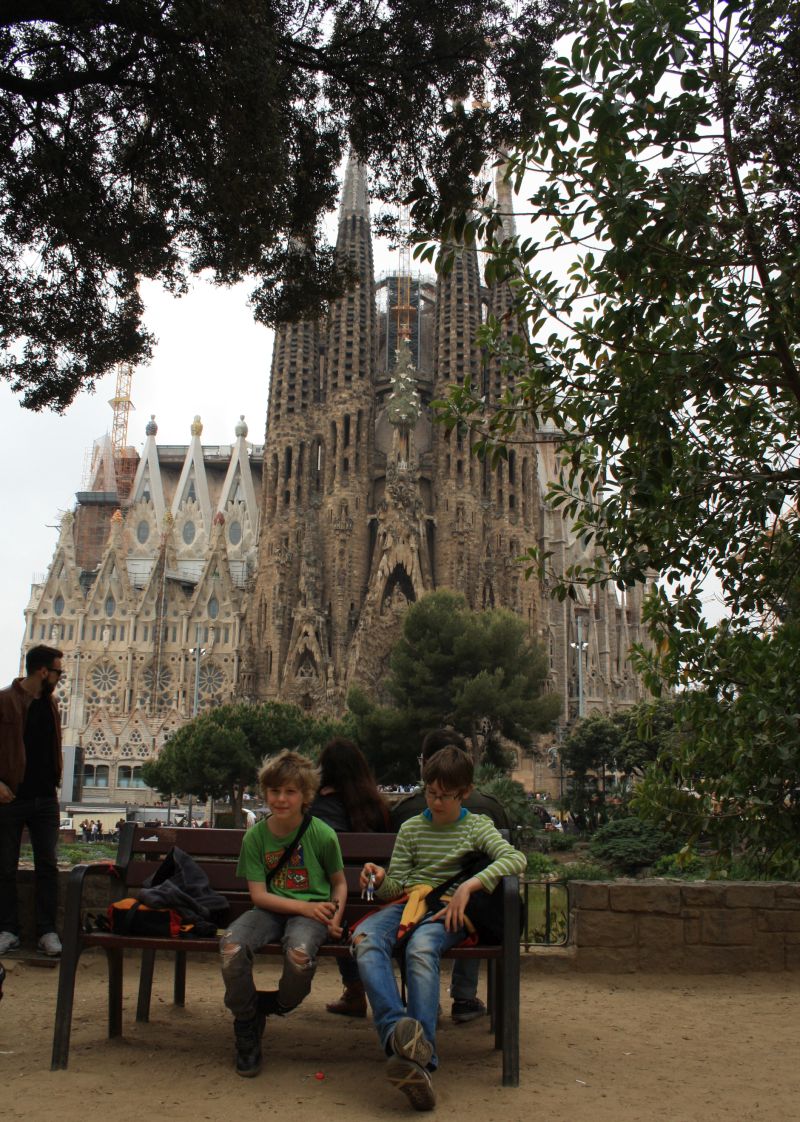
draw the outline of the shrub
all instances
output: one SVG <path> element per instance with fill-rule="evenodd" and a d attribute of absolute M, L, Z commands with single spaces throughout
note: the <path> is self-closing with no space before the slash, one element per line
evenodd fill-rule
<path fill-rule="evenodd" d="M 653 866 L 652 871 L 654 876 L 664 877 L 700 878 L 706 873 L 706 865 L 704 861 L 690 850 L 667 854 L 658 859 Z"/>
<path fill-rule="evenodd" d="M 554 872 L 556 868 L 554 862 L 545 855 L 539 852 L 529 852 L 527 855 L 527 866 L 526 875 L 531 878 L 542 877 L 548 876 Z"/>
<path fill-rule="evenodd" d="M 589 848 L 592 856 L 607 862 L 614 868 L 630 874 L 652 864 L 671 849 L 674 843 L 663 831 L 635 817 L 620 817 L 610 821 L 598 829 L 591 840 Z"/>
<path fill-rule="evenodd" d="M 558 870 L 558 879 L 565 882 L 573 880 L 583 880 L 600 881 L 613 879 L 607 868 L 595 863 L 587 862 L 576 862 L 571 864 L 561 865 Z"/>
<path fill-rule="evenodd" d="M 492 776 L 486 780 L 481 779 L 478 784 L 480 791 L 497 799 L 503 807 L 512 826 L 527 826 L 530 821 L 530 814 L 529 803 L 524 787 L 518 782 L 505 775 L 499 774 L 493 769 L 487 771 L 482 774 Z"/>

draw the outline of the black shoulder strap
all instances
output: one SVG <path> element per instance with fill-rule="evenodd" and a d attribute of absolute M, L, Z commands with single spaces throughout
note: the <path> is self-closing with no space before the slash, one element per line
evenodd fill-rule
<path fill-rule="evenodd" d="M 297 849 L 301 840 L 309 825 L 312 819 L 311 814 L 306 814 L 303 819 L 297 834 L 292 844 L 285 849 L 277 864 L 265 875 L 265 883 L 268 890 L 272 881 L 277 874 L 286 864 Z"/>

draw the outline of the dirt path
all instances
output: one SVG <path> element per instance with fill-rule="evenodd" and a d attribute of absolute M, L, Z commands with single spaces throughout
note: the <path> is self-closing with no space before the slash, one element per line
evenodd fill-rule
<path fill-rule="evenodd" d="M 485 1021 L 455 1027 L 447 1019 L 438 1037 L 442 1068 L 435 1078 L 439 1118 L 470 1115 L 477 1122 L 533 1122 L 560 1119 L 576 1122 L 797 1122 L 800 1110 L 800 975 L 684 976 L 525 975 L 523 979 L 521 1087 L 514 1090 L 499 1087 L 500 1056 L 492 1051 Z M 135 964 L 126 966 L 125 1038 L 106 1040 L 104 962 L 87 954 L 79 973 L 70 1068 L 67 1072 L 49 1073 L 57 971 L 5 960 L 9 974 L 0 1008 L 0 1118 L 81 1122 L 100 1116 L 122 1122 L 161 1119 L 171 1122 L 228 1122 L 232 1118 L 278 1118 L 283 1122 L 358 1122 L 414 1116 L 403 1097 L 384 1082 L 381 1057 L 369 1022 L 331 1018 L 322 1007 L 339 989 L 334 963 L 323 961 L 311 997 L 293 1017 L 267 1025 L 264 1072 L 255 1080 L 238 1079 L 233 1072 L 229 1018 L 221 1003 L 221 986 L 214 962 L 189 963 L 186 1009 L 172 1009 L 168 969 L 157 970 L 151 1024 L 135 1025 Z M 274 963 L 259 966 L 264 986 L 274 977 Z"/>

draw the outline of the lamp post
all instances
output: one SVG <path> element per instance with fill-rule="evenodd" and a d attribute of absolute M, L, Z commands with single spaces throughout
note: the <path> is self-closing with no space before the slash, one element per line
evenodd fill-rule
<path fill-rule="evenodd" d="M 195 631 L 195 647 L 192 652 L 195 657 L 195 668 L 192 712 L 191 714 L 193 719 L 197 716 L 199 705 L 199 690 L 200 668 L 201 660 L 205 652 L 200 646 L 200 625 L 197 623 Z"/>
<path fill-rule="evenodd" d="M 194 685 L 192 709 L 192 718 L 194 719 L 197 715 L 199 707 L 199 698 L 200 666 L 205 650 L 200 647 L 200 625 L 196 623 L 195 634 L 195 648 L 192 650 L 195 657 L 195 666 Z M 190 793 L 188 804 L 188 812 L 189 826 L 192 826 L 192 796 Z"/>
<path fill-rule="evenodd" d="M 569 645 L 576 649 L 577 661 L 578 710 L 577 715 L 578 719 L 582 719 L 585 715 L 585 698 L 583 653 L 588 646 L 588 641 L 584 639 L 583 627 L 584 623 L 583 616 L 576 611 L 575 615 L 576 631 L 576 642 Z"/>

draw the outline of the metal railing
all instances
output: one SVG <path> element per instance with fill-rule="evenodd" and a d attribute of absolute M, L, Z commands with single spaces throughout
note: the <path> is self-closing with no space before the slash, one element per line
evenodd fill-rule
<path fill-rule="evenodd" d="M 546 946 L 565 945 L 568 940 L 568 920 L 567 889 L 565 881 L 556 879 L 525 878 L 521 881 L 524 910 L 524 922 L 520 941 L 526 952 L 533 946 Z M 539 914 L 532 917 L 532 903 Z M 541 892 L 541 900 L 536 900 L 532 888 L 538 896 Z"/>

